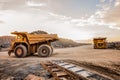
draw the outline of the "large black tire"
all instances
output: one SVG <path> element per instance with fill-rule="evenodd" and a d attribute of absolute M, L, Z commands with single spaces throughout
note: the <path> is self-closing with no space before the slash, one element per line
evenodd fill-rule
<path fill-rule="evenodd" d="M 23 45 L 20 45 L 16 46 L 16 47 L 14 51 L 15 56 L 19 58 L 22 58 L 27 56 L 27 48 Z"/>
<path fill-rule="evenodd" d="M 47 57 L 51 55 L 52 54 L 52 50 L 51 46 L 47 45 L 48 44 L 44 44 L 42 45 L 38 48 L 38 52 L 37 50 L 39 56 L 42 57 Z"/>

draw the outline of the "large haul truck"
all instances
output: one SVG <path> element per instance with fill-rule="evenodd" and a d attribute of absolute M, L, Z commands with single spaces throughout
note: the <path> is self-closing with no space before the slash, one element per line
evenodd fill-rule
<path fill-rule="evenodd" d="M 93 39 L 94 45 L 94 49 L 106 49 L 107 47 L 107 45 L 106 38 L 95 38 Z"/>
<path fill-rule="evenodd" d="M 11 53 L 14 53 L 16 57 L 23 58 L 21 57 L 25 57 L 31 55 L 32 55 L 37 52 L 40 57 L 46 57 L 50 56 L 53 52 L 53 49 L 51 45 L 51 42 L 58 40 L 58 38 L 57 34 L 30 34 L 26 32 L 12 32 L 11 34 L 17 35 L 16 36 L 16 37 L 15 41 L 12 41 L 11 47 L 9 51 L 8 52 L 8 53 L 10 57 Z"/>

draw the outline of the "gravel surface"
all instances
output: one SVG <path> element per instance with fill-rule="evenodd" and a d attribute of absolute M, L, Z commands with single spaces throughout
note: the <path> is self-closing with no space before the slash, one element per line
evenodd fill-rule
<path fill-rule="evenodd" d="M 108 76 L 114 79 L 115 80 L 119 80 L 120 78 L 120 50 L 104 49 L 93 49 L 91 45 L 87 45 L 85 46 L 84 46 L 68 48 L 55 49 L 53 55 L 51 57 L 43 58 L 37 56 L 39 55 L 35 54 L 35 55 L 24 58 L 16 58 L 13 53 L 11 56 L 8 56 L 7 52 L 0 52 L 0 80 L 6 80 L 8 78 L 15 77 L 16 79 L 17 80 L 17 78 L 24 78 L 29 74 L 35 74 L 37 76 L 44 77 L 48 80 L 48 76 L 45 75 L 48 74 L 42 67 L 40 64 L 41 61 L 50 60 L 66 60 L 71 61 L 69 60 L 74 60 L 79 62 L 78 64 L 81 66 L 85 67 L 93 71 L 95 71 L 106 76 Z"/>

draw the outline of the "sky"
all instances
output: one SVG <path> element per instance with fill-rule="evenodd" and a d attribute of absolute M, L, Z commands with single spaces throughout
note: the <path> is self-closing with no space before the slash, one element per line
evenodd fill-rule
<path fill-rule="evenodd" d="M 59 37 L 71 39 L 76 40 L 86 40 L 91 39 L 95 37 L 106 37 L 112 40 L 120 40 L 120 0 L 0 0 L 0 36 L 5 35 L 10 35 L 11 32 L 16 31 L 23 31 L 30 32 L 38 30 L 43 30 L 49 33 L 53 33 L 58 34 Z"/>

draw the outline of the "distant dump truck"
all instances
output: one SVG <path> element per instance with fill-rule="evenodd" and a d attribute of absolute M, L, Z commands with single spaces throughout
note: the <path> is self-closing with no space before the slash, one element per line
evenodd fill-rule
<path fill-rule="evenodd" d="M 15 55 L 15 56 L 20 58 L 25 57 L 31 55 L 32 55 L 37 52 L 40 57 L 46 57 L 50 56 L 53 52 L 53 49 L 51 45 L 51 42 L 58 40 L 58 38 L 57 34 L 30 34 L 26 32 L 12 32 L 11 34 L 17 35 L 15 41 L 12 41 L 11 47 L 9 51 L 8 50 L 9 57 L 13 51 Z"/>
<path fill-rule="evenodd" d="M 93 39 L 94 45 L 94 49 L 116 49 L 120 50 L 120 41 L 116 42 L 107 42 L 106 38 L 95 38 Z"/>
<path fill-rule="evenodd" d="M 93 39 L 94 45 L 94 49 L 106 49 L 107 47 L 107 45 L 106 38 L 95 38 Z"/>

